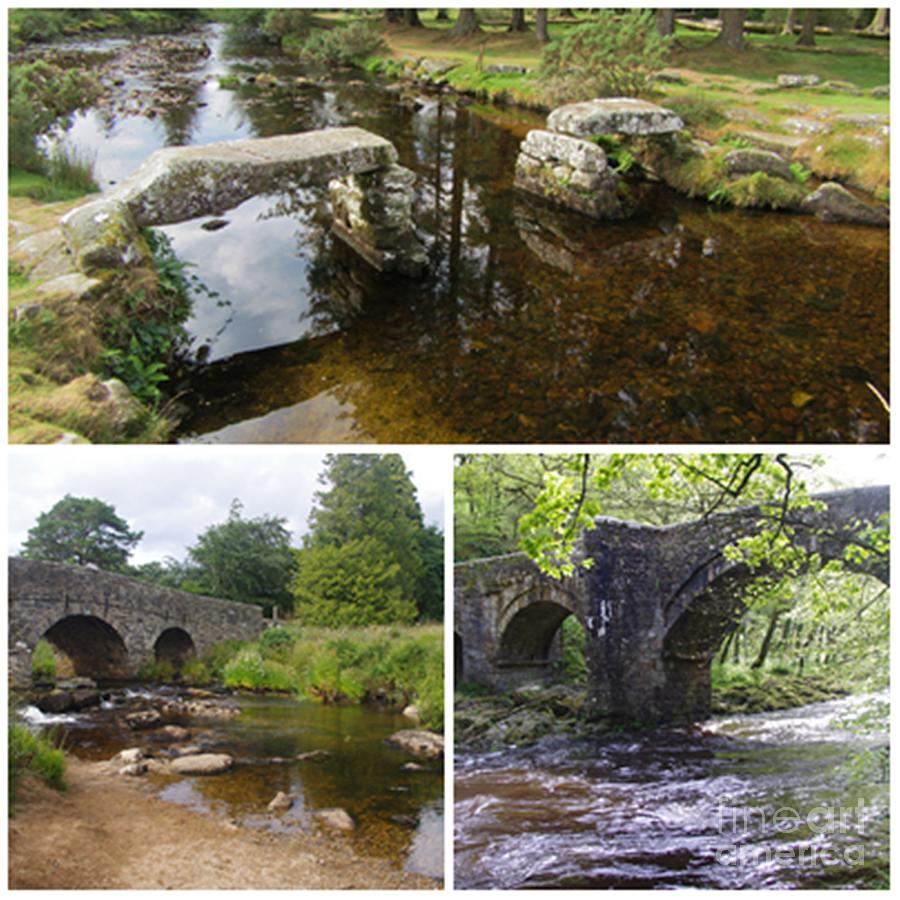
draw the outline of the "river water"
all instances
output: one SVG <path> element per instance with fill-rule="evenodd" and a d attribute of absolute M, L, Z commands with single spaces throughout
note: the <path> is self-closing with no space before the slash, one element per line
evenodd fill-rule
<path fill-rule="evenodd" d="M 883 764 L 886 734 L 856 735 L 841 725 L 887 695 L 849 698 L 785 711 L 713 720 L 693 728 L 616 735 L 589 740 L 546 738 L 533 747 L 478 754 L 456 753 L 454 882 L 457 888 L 775 888 L 867 886 L 875 860 L 887 860 L 889 787 Z"/>
<path fill-rule="evenodd" d="M 519 141 L 544 118 L 529 112 L 459 104 L 446 96 L 422 95 L 412 104 L 364 73 L 314 71 L 269 49 L 230 43 L 218 26 L 204 34 L 213 52 L 197 69 L 205 80 L 176 110 L 152 119 L 90 111 L 77 117 L 69 139 L 97 154 L 97 168 L 104 185 L 121 180 L 158 146 L 270 135 L 343 125 L 362 126 L 395 142 L 402 162 L 418 174 L 416 220 L 432 249 L 430 275 L 418 281 L 379 277 L 332 236 L 325 185 L 291 196 L 260 196 L 225 214 L 228 226 L 210 233 L 201 219 L 165 228 L 180 256 L 197 264 L 192 271 L 218 296 L 198 295 L 189 328 L 199 360 L 175 388 L 185 402 L 179 439 L 230 442 L 747 442 L 850 442 L 887 440 L 887 420 L 868 382 L 887 395 L 888 235 L 882 230 L 824 224 L 807 217 L 714 209 L 659 189 L 650 190 L 636 217 L 627 223 L 597 223 L 575 214 L 553 210 L 513 189 L 512 177 Z M 242 83 L 236 91 L 221 89 L 218 76 L 273 74 L 276 84 Z M 714 256 L 701 252 L 707 237 L 716 242 Z"/>
<path fill-rule="evenodd" d="M 403 769 L 411 758 L 384 743 L 389 735 L 409 726 L 409 720 L 395 713 L 359 706 L 328 706 L 279 697 L 237 695 L 229 699 L 241 708 L 241 716 L 229 720 L 180 718 L 177 722 L 191 730 L 191 742 L 200 742 L 207 751 L 228 753 L 236 760 L 232 770 L 222 775 L 201 777 L 144 776 L 156 786 L 161 798 L 209 814 L 233 819 L 242 826 L 290 833 L 315 830 L 314 811 L 341 806 L 353 817 L 358 828 L 346 839 L 363 855 L 391 859 L 408 870 L 436 878 L 443 878 L 443 762 L 425 763 L 417 771 Z M 85 759 L 109 759 L 125 747 L 141 746 L 163 757 L 173 738 L 151 731 L 132 732 L 123 722 L 123 712 L 144 706 L 173 691 L 135 686 L 113 689 L 101 708 L 65 715 L 44 715 L 33 707 L 26 708 L 25 717 L 34 725 L 48 725 L 61 729 L 66 751 Z M 297 796 L 293 808 L 281 814 L 268 813 L 266 806 L 279 790 Z M 328 758 L 298 762 L 296 755 L 312 751 L 326 751 Z"/>

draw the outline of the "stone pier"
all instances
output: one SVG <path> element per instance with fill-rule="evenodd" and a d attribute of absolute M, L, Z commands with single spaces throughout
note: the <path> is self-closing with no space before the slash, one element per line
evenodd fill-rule
<path fill-rule="evenodd" d="M 565 105 L 551 112 L 547 121 L 547 130 L 532 130 L 521 146 L 516 165 L 515 185 L 559 205 L 599 219 L 617 219 L 626 217 L 628 210 L 622 199 L 621 176 L 610 164 L 605 152 L 594 140 L 602 136 L 638 136 L 675 134 L 683 128 L 683 123 L 673 112 L 646 101 L 630 98 L 607 98 Z"/>

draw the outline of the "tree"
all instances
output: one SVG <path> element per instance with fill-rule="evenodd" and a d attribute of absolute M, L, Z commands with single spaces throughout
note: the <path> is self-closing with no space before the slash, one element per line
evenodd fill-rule
<path fill-rule="evenodd" d="M 294 584 L 298 613 L 304 621 L 325 624 L 346 618 L 347 623 L 360 624 L 366 602 L 370 607 L 373 621 L 385 621 L 385 616 L 396 615 L 395 621 L 407 621 L 409 614 L 426 616 L 443 603 L 442 583 L 434 584 L 434 559 L 438 537 L 424 527 L 415 489 L 401 457 L 396 454 L 345 454 L 328 456 L 320 480 L 328 488 L 317 493 L 309 520 L 310 528 L 298 557 L 299 572 Z M 348 572 L 322 576 L 328 566 L 347 565 Z M 370 560 L 378 577 L 370 577 L 362 561 Z M 335 592 L 338 587 L 347 592 L 343 600 Z M 343 602 L 349 605 L 343 613 L 339 608 Z"/>
<path fill-rule="evenodd" d="M 449 17 L 447 8 L 441 7 L 442 8 L 437 8 L 435 18 L 436 21 L 448 21 Z"/>
<path fill-rule="evenodd" d="M 874 14 L 872 20 L 866 30 L 871 33 L 881 35 L 886 34 L 888 29 L 888 20 L 889 12 L 888 8 L 877 8 Z"/>
<path fill-rule="evenodd" d="M 535 10 L 536 37 L 539 43 L 544 44 L 549 43 L 548 20 L 548 12 L 546 8 Z"/>
<path fill-rule="evenodd" d="M 656 9 L 655 22 L 657 33 L 662 37 L 670 37 L 674 35 L 675 27 L 675 10 L 672 8 Z"/>
<path fill-rule="evenodd" d="M 815 46 L 815 32 L 817 13 L 815 9 L 805 9 L 803 12 L 801 33 L 796 42 L 798 46 L 805 46 L 810 47 Z"/>
<path fill-rule="evenodd" d="M 718 45 L 733 51 L 741 52 L 746 49 L 743 33 L 744 22 L 746 17 L 746 9 L 740 8 L 735 9 L 723 8 L 720 12 L 722 20 L 722 26 L 718 35 L 709 46 Z"/>
<path fill-rule="evenodd" d="M 404 18 L 405 24 L 409 27 L 423 28 L 424 26 L 419 18 L 417 9 L 413 8 L 406 8 L 404 11 Z"/>
<path fill-rule="evenodd" d="M 47 512 L 41 513 L 23 545 L 22 556 L 27 559 L 40 559 L 113 571 L 123 571 L 133 549 L 143 537 L 143 532 L 130 530 L 127 522 L 116 514 L 114 507 L 96 498 L 77 498 L 68 494 Z"/>
<path fill-rule="evenodd" d="M 481 30 L 475 10 L 472 8 L 459 9 L 459 14 L 456 23 L 449 33 L 455 37 L 466 37 L 481 32 Z"/>
<path fill-rule="evenodd" d="M 528 31 L 528 27 L 526 22 L 524 9 L 518 8 L 519 9 L 513 8 L 511 15 L 511 21 L 507 30 L 511 33 Z"/>
<path fill-rule="evenodd" d="M 789 8 L 786 13 L 784 24 L 780 33 L 784 36 L 792 36 L 796 27 L 797 10 L 794 8 Z"/>
<path fill-rule="evenodd" d="M 274 606 L 288 612 L 293 605 L 290 584 L 296 569 L 295 551 L 290 546 L 291 535 L 283 518 L 268 516 L 246 519 L 242 517 L 242 506 L 239 500 L 233 500 L 226 522 L 207 528 L 188 551 L 189 560 L 196 568 L 196 574 L 187 588 L 238 602 L 256 604 L 268 609 Z"/>

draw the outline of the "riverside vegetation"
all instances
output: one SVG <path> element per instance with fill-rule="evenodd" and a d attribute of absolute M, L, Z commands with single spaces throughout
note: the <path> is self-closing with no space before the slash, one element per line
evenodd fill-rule
<path fill-rule="evenodd" d="M 10 13 L 10 211 L 16 243 L 35 241 L 104 176 L 74 139 L 57 140 L 99 112 L 124 126 L 144 118 L 162 128 L 164 143 L 190 143 L 194 124 L 179 119 L 188 108 L 196 116 L 225 94 L 236 110 L 246 109 L 253 134 L 283 133 L 289 118 L 298 127 L 316 127 L 295 114 L 312 90 L 362 78 L 393 98 L 398 109 L 420 110 L 436 96 L 442 109 L 491 123 L 515 135 L 558 103 L 624 91 L 654 100 L 677 112 L 687 127 L 673 142 L 605 138 L 600 142 L 625 191 L 637 191 L 648 177 L 661 179 L 682 195 L 704 199 L 716 208 L 796 209 L 825 179 L 839 182 L 865 198 L 873 220 L 885 225 L 888 199 L 888 39 L 870 29 L 857 10 L 821 10 L 813 48 L 780 31 L 785 11 L 751 10 L 736 49 L 717 39 L 700 17 L 679 19 L 665 35 L 649 14 L 591 11 L 511 22 L 507 11 L 479 11 L 475 17 L 387 11 L 261 10 L 247 11 L 16 10 Z M 221 430 L 224 416 L 214 409 L 207 423 L 197 418 L 222 395 L 234 405 L 237 391 L 203 388 L 209 345 L 241 315 L 233 295 L 208 292 L 172 254 L 165 234 L 147 234 L 147 265 L 100 291 L 35 264 L 35 254 L 11 253 L 10 437 L 17 441 L 157 441 Z M 426 426 L 408 425 L 400 408 L 386 427 L 395 438 L 442 440 L 472 437 L 443 418 L 422 416 L 430 401 L 392 383 L 360 407 L 386 406 L 389 397 L 407 397 Z M 529 248 L 552 266 L 572 267 L 570 243 L 583 240 L 577 223 L 548 221 L 540 228 L 505 213 Z M 202 87 L 196 74 L 210 59 L 204 36 L 222 26 L 233 45 L 261 46 L 276 62 L 253 71 L 239 58 Z M 840 424 L 839 439 L 866 440 L 879 428 L 867 419 L 883 413 L 887 388 L 874 360 L 861 365 L 855 352 L 856 366 L 842 365 L 865 392 L 853 405 L 872 403 L 871 416 L 860 424 Z M 303 372 L 302 387 L 358 383 L 342 374 L 349 365 L 328 345 L 305 353 L 322 372 Z M 783 412 L 790 440 L 809 437 L 793 426 L 818 412 L 807 385 L 788 390 L 793 406 Z M 522 408 L 502 426 L 513 440 L 538 440 L 538 410 Z M 58 39 L 131 36 L 128 46 L 69 47 Z M 157 72 L 163 58 L 169 81 L 130 89 L 134 71 Z M 200 306 L 220 312 L 208 334 L 186 325 Z M 374 114 L 372 127 L 397 133 L 400 146 L 409 123 Z M 266 410 L 284 408 L 286 387 L 264 387 Z M 742 418 L 734 397 L 710 405 L 728 419 Z M 482 167 L 481 158 L 453 162 L 454 179 Z M 701 239 L 707 266 L 723 250 L 720 241 Z M 440 183 L 433 186 L 438 214 L 442 199 L 466 198 Z M 673 404 L 681 420 L 695 415 L 693 398 Z M 477 236 L 448 241 L 453 255 Z M 365 110 L 339 113 L 367 126 Z M 866 245 L 865 260 L 875 239 L 857 232 L 852 238 Z M 501 424 L 484 423 L 479 431 L 496 438 Z M 364 279 L 370 299 L 385 292 Z M 208 374 L 218 385 L 233 369 Z M 341 302 L 338 323 L 347 324 L 347 304 Z M 412 333 L 418 326 L 408 322 L 393 333 Z M 592 436 L 577 428 L 566 440 Z M 816 423 L 815 434 L 825 435 L 830 425 Z M 320 267 L 336 268 L 329 252 Z M 713 327 L 704 317 L 701 335 Z"/>

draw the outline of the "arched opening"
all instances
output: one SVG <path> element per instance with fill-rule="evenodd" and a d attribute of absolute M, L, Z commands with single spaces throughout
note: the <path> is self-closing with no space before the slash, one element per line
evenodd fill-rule
<path fill-rule="evenodd" d="M 123 678 L 129 675 L 128 653 L 123 640 L 114 628 L 99 618 L 87 615 L 73 615 L 61 619 L 45 632 L 43 636 L 70 664 L 74 674 L 106 679 Z"/>
<path fill-rule="evenodd" d="M 196 655 L 196 650 L 193 640 L 187 632 L 180 628 L 174 627 L 163 630 L 154 644 L 154 655 L 157 662 L 169 662 L 175 670 L 179 670 L 184 663 Z"/>
<path fill-rule="evenodd" d="M 464 665 L 463 642 L 461 636 L 456 632 L 454 632 L 454 684 L 458 684 L 463 681 L 464 675 Z"/>
<path fill-rule="evenodd" d="M 556 678 L 572 683 L 584 683 L 586 678 L 585 647 L 585 632 L 580 622 L 568 608 L 552 601 L 541 600 L 527 605 L 517 612 L 508 623 L 501 637 L 498 659 L 498 667 L 512 670 L 531 671 L 533 676 L 545 679 Z"/>

